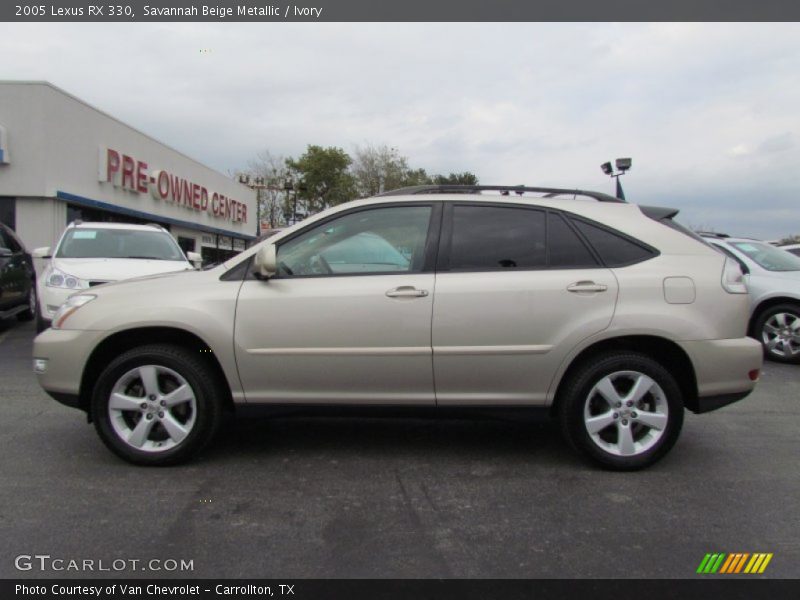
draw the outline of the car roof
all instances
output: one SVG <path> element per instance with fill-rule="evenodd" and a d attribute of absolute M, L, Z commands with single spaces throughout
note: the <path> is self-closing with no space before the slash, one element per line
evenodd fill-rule
<path fill-rule="evenodd" d="M 105 222 L 72 222 L 67 227 L 82 229 L 86 228 L 97 229 L 137 230 L 148 231 L 165 231 L 162 227 L 156 224 L 135 224 L 127 223 Z"/>

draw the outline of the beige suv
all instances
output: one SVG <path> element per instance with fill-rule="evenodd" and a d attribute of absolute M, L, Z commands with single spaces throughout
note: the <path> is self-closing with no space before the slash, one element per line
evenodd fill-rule
<path fill-rule="evenodd" d="M 106 446 L 129 462 L 152 465 L 176 463 L 192 456 L 212 438 L 224 411 L 250 405 L 509 408 L 540 409 L 558 418 L 568 441 L 595 462 L 613 469 L 639 469 L 666 455 L 679 435 L 685 409 L 701 414 L 745 397 L 754 388 L 762 362 L 761 347 L 746 335 L 748 296 L 738 265 L 671 220 L 677 211 L 629 204 L 599 193 L 545 188 L 433 186 L 407 189 L 335 207 L 285 230 L 211 270 L 157 276 L 101 286 L 72 296 L 53 318 L 53 326 L 34 340 L 34 367 L 43 388 L 58 401 L 86 411 Z"/>

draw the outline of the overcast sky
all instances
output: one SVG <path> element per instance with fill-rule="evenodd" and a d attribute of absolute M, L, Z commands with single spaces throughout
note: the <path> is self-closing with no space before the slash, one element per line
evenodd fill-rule
<path fill-rule="evenodd" d="M 351 152 L 355 144 L 391 145 L 428 172 L 473 171 L 485 183 L 581 187 L 613 193 L 613 183 L 598 168 L 602 162 L 622 156 L 633 157 L 633 169 L 622 179 L 629 201 L 679 207 L 685 224 L 771 239 L 800 231 L 800 24 L 231 24 L 0 24 L 0 29 L 0 79 L 44 79 L 222 172 L 235 171 L 264 148 L 281 155 L 299 156 L 308 144 L 337 145 Z"/>

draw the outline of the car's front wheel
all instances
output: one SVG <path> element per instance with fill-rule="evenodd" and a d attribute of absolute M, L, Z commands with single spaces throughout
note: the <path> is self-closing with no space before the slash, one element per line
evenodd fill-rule
<path fill-rule="evenodd" d="M 761 342 L 764 349 L 765 356 L 770 359 L 779 362 L 796 364 L 800 362 L 800 306 L 789 304 L 783 304 L 768 308 L 762 312 L 756 320 L 754 330 L 757 339 Z"/>
<path fill-rule="evenodd" d="M 114 453 L 132 463 L 144 465 L 162 465 L 175 464 L 189 459 L 208 443 L 218 428 L 221 418 L 221 392 L 220 383 L 202 359 L 179 346 L 157 344 L 136 348 L 123 354 L 109 364 L 100 375 L 94 389 L 91 408 L 96 429 L 102 440 Z"/>
<path fill-rule="evenodd" d="M 574 372 L 561 394 L 559 408 L 562 430 L 571 445 L 595 462 L 607 468 L 618 470 L 632 470 L 647 467 L 663 457 L 675 443 L 682 427 L 684 410 L 681 390 L 675 378 L 657 362 L 646 355 L 630 352 L 615 352 L 596 357 L 585 363 Z"/>

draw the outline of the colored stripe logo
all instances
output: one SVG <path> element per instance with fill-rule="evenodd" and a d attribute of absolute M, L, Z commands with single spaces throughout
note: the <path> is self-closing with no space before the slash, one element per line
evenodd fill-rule
<path fill-rule="evenodd" d="M 773 557 L 773 553 L 707 553 L 696 570 L 697 574 L 759 574 L 764 573 L 767 566 Z"/>

